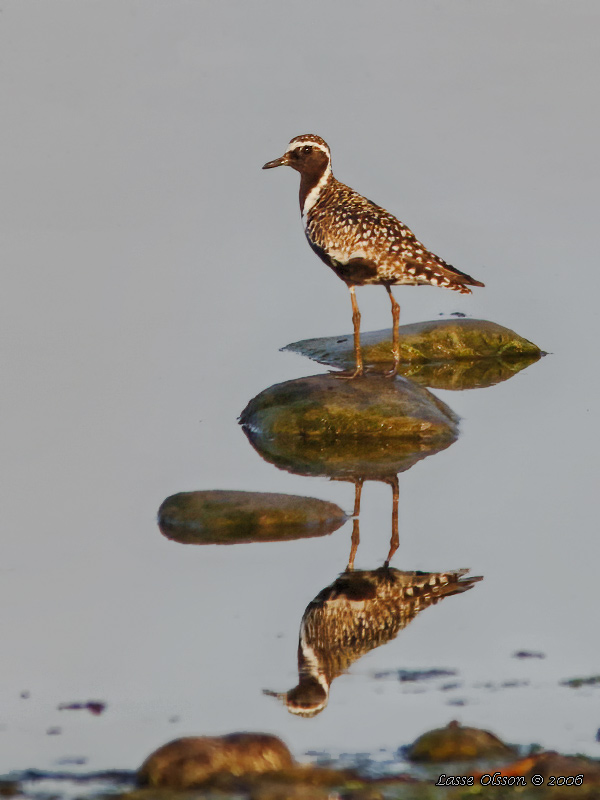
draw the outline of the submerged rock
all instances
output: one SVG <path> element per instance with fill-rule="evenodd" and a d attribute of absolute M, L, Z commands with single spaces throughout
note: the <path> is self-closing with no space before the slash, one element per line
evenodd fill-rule
<path fill-rule="evenodd" d="M 168 497 L 162 504 L 158 513 L 158 523 L 161 531 L 167 538 L 186 544 L 235 544 L 265 541 L 275 541 L 325 535 L 330 534 L 346 522 L 347 517 L 344 511 L 333 503 L 313 498 L 283 494 L 239 491 L 213 490 L 208 491 L 182 492 Z"/>
<path fill-rule="evenodd" d="M 469 761 L 486 758 L 490 759 L 514 756 L 514 750 L 504 743 L 492 733 L 481 729 L 461 726 L 457 721 L 451 721 L 446 728 L 435 729 L 424 734 L 420 737 L 408 748 L 407 755 L 410 760 L 422 762 Z"/>
<path fill-rule="evenodd" d="M 571 688 L 578 688 L 590 686 L 600 686 L 600 675 L 592 675 L 594 676 L 572 678 L 561 681 L 561 685 L 567 686 Z"/>
<path fill-rule="evenodd" d="M 255 449 L 268 461 L 283 469 L 305 475 L 321 475 L 333 478 L 385 478 L 406 470 L 419 460 L 449 446 L 458 438 L 458 418 L 451 409 L 426 390 L 405 379 L 374 376 L 348 381 L 338 379 L 331 375 L 318 375 L 274 385 L 251 400 L 240 416 L 240 422 Z"/>
<path fill-rule="evenodd" d="M 87 710 L 94 715 L 101 715 L 106 708 L 106 703 L 101 701 L 93 701 L 77 702 L 65 702 L 58 705 L 58 710 Z"/>
<path fill-rule="evenodd" d="M 188 737 L 175 740 L 158 748 L 144 762 L 138 772 L 138 782 L 144 786 L 165 787 L 184 789 L 200 786 L 217 774 L 226 773 L 238 776 L 291 768 L 294 762 L 286 745 L 275 736 L 256 733 L 234 733 L 220 737 Z"/>
<path fill-rule="evenodd" d="M 542 353 L 539 347 L 507 328 L 486 320 L 456 319 L 430 321 L 400 326 L 401 363 L 398 372 L 427 386 L 449 389 L 473 388 L 490 385 L 506 379 L 540 358 Z M 282 349 L 299 353 L 326 365 L 348 369 L 354 365 L 353 335 L 302 340 L 288 345 Z M 365 332 L 361 337 L 361 348 L 364 362 L 367 367 L 386 369 L 392 365 L 392 330 Z"/>
<path fill-rule="evenodd" d="M 512 658 L 523 659 L 542 659 L 546 658 L 545 654 L 538 651 L 521 650 L 512 654 Z"/>

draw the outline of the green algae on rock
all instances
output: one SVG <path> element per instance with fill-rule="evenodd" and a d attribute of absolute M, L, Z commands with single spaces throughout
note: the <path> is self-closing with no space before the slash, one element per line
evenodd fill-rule
<path fill-rule="evenodd" d="M 446 727 L 432 730 L 422 735 L 408 748 L 407 755 L 409 759 L 413 761 L 430 763 L 460 761 L 474 761 L 480 759 L 487 759 L 506 758 L 514 756 L 514 750 L 493 734 L 481 729 L 461 726 L 458 722 L 452 721 Z"/>
<path fill-rule="evenodd" d="M 166 787 L 185 789 L 200 786 L 219 773 L 237 775 L 256 774 L 293 767 L 294 762 L 286 745 L 278 738 L 272 735 L 256 733 L 234 733 L 220 737 L 187 737 L 174 740 L 160 747 L 145 760 L 138 772 L 138 781 L 143 786 Z"/>
<path fill-rule="evenodd" d="M 282 468 L 300 474 L 344 478 L 361 477 L 374 479 L 394 475 L 407 469 L 419 460 L 450 445 L 458 437 L 458 416 L 427 390 L 399 377 L 392 379 L 379 376 L 371 376 L 350 381 L 340 380 L 331 375 L 318 375 L 277 384 L 262 392 L 250 401 L 240 416 L 240 422 L 252 444 L 264 458 Z"/>
<path fill-rule="evenodd" d="M 334 375 L 316 375 L 275 385 L 265 390 L 250 401 L 240 416 L 240 424 L 270 436 L 299 437 L 327 442 L 344 440 L 365 441 L 370 439 L 409 440 L 432 443 L 446 441 L 457 434 L 458 417 L 451 409 L 426 390 L 401 377 L 391 378 L 375 376 L 349 381 L 337 379 Z"/>
<path fill-rule="evenodd" d="M 399 368 L 400 373 L 416 379 L 419 373 L 432 376 L 432 384 L 441 388 L 468 388 L 488 385 L 506 379 L 542 356 L 542 352 L 539 347 L 509 329 L 491 321 L 466 319 L 436 320 L 400 326 L 401 362 Z M 281 349 L 299 353 L 329 366 L 349 368 L 354 364 L 353 339 L 350 335 L 302 340 L 291 344 Z M 386 368 L 392 364 L 392 330 L 388 329 L 364 333 L 361 337 L 362 356 L 366 366 Z M 459 371 L 465 384 L 454 386 L 449 369 L 422 371 L 414 368 L 418 364 L 443 364 L 449 362 L 490 360 L 498 363 L 474 370 Z"/>
<path fill-rule="evenodd" d="M 336 530 L 346 521 L 347 517 L 343 510 L 333 503 L 309 497 L 270 493 L 219 490 L 183 492 L 168 497 L 161 505 L 158 514 L 158 523 L 161 531 L 167 538 L 185 544 L 236 544 L 266 541 L 276 541 L 326 535 Z"/>

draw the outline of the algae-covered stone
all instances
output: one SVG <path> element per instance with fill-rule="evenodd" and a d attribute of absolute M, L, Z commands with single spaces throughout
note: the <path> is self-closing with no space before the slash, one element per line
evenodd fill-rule
<path fill-rule="evenodd" d="M 507 758 L 514 755 L 514 750 L 504 743 L 495 735 L 485 730 L 461 726 L 457 721 L 451 721 L 447 727 L 433 730 L 421 735 L 408 749 L 407 756 L 411 761 L 426 762 L 467 761 L 481 759 Z"/>
<path fill-rule="evenodd" d="M 220 737 L 187 737 L 175 740 L 157 749 L 145 760 L 138 772 L 138 780 L 141 785 L 184 789 L 200 786 L 219 773 L 227 773 L 240 776 L 290 768 L 294 762 L 286 745 L 275 736 L 256 733 L 235 733 Z"/>
<path fill-rule="evenodd" d="M 240 416 L 240 422 L 254 447 L 269 461 L 284 469 L 307 475 L 326 475 L 330 477 L 382 477 L 396 474 L 407 469 L 417 461 L 450 445 L 458 437 L 458 419 L 454 412 L 428 391 L 403 378 L 369 377 L 350 381 L 340 380 L 331 375 L 319 375 L 290 381 L 270 387 L 251 400 Z"/>
<path fill-rule="evenodd" d="M 401 326 L 399 330 L 401 354 L 400 373 L 413 377 L 421 372 L 413 368 L 418 364 L 440 364 L 449 362 L 489 360 L 497 362 L 477 369 L 458 370 L 461 377 L 457 386 L 452 378 L 453 371 L 449 369 L 422 371 L 422 376 L 431 375 L 433 384 L 441 388 L 472 388 L 491 384 L 505 379 L 541 357 L 542 353 L 539 347 L 509 329 L 490 321 L 467 319 L 437 320 Z M 354 363 L 353 335 L 338 336 L 303 340 L 288 345 L 282 349 L 300 353 L 329 366 L 351 368 Z M 361 348 L 364 362 L 367 367 L 388 368 L 392 363 L 392 330 L 388 329 L 361 334 Z"/>
<path fill-rule="evenodd" d="M 326 535 L 338 529 L 347 519 L 345 513 L 336 504 L 313 498 L 283 494 L 237 491 L 215 490 L 207 491 L 182 492 L 168 497 L 162 504 L 158 513 L 158 521 L 161 532 L 170 539 L 187 544 L 236 544 L 263 541 L 276 541 Z"/>
<path fill-rule="evenodd" d="M 250 401 L 240 416 L 240 424 L 270 436 L 299 437 L 323 442 L 344 440 L 365 441 L 379 439 L 430 442 L 444 442 L 456 435 L 458 418 L 452 410 L 428 391 L 401 377 L 389 378 L 378 376 L 352 380 L 340 380 L 332 375 L 316 375 L 275 385 L 265 390 Z"/>
<path fill-rule="evenodd" d="M 252 444 L 264 458 L 282 468 L 304 475 L 327 475 L 331 477 L 358 476 L 372 477 L 394 475 L 407 469 L 422 458 L 449 446 L 458 437 L 458 418 L 451 409 L 425 389 L 399 377 L 393 379 L 373 376 L 351 381 L 340 380 L 331 375 L 316 375 L 278 384 L 266 389 L 250 401 L 240 416 L 240 422 Z"/>

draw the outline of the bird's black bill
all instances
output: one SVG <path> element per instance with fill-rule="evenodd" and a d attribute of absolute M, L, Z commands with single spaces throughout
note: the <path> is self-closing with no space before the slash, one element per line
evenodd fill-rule
<path fill-rule="evenodd" d="M 286 164 L 285 156 L 284 156 L 266 163 L 261 169 L 268 169 L 280 166 Z"/>

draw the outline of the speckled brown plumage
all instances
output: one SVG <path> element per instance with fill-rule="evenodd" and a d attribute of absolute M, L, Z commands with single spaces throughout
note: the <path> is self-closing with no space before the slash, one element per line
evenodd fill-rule
<path fill-rule="evenodd" d="M 292 138 L 284 156 L 264 165 L 265 169 L 283 165 L 290 166 L 301 174 L 300 205 L 308 241 L 313 250 L 349 286 L 352 301 L 357 369 L 352 377 L 362 372 L 359 338 L 360 317 L 354 291 L 355 286 L 379 284 L 386 287 L 391 299 L 394 325 L 393 336 L 394 373 L 400 359 L 397 329 L 400 309 L 391 292 L 392 285 L 431 285 L 444 287 L 465 294 L 471 294 L 470 286 L 484 286 L 481 282 L 458 270 L 430 251 L 419 241 L 409 228 L 388 212 L 336 179 L 331 170 L 331 157 L 329 147 L 323 139 L 312 134 Z"/>
<path fill-rule="evenodd" d="M 379 569 L 368 571 L 348 571 L 319 593 L 306 609 L 302 619 L 298 652 L 299 683 L 293 690 L 277 696 L 283 699 L 290 712 L 303 716 L 311 716 L 322 711 L 327 703 L 330 685 L 336 677 L 344 672 L 358 659 L 369 651 L 390 641 L 422 611 L 445 597 L 461 593 L 471 588 L 481 577 L 466 577 L 468 570 L 442 573 L 404 572 L 385 566 Z"/>
<path fill-rule="evenodd" d="M 480 282 L 459 271 L 426 249 L 408 227 L 382 208 L 374 204 L 331 176 L 314 204 L 306 216 L 306 236 L 312 247 L 340 278 L 349 284 L 432 285 L 445 287 L 470 295 L 469 285 L 483 286 Z"/>

